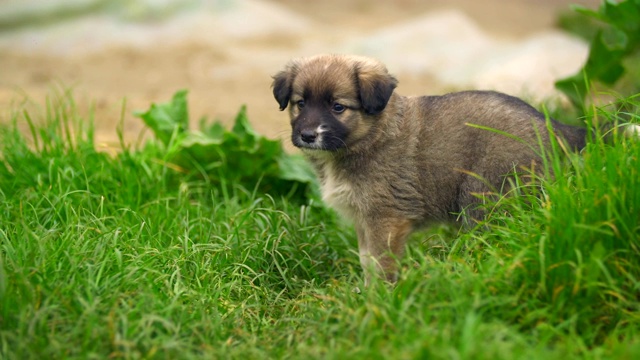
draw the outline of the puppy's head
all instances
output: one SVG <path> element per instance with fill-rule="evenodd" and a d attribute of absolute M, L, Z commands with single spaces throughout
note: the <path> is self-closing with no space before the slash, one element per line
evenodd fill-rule
<path fill-rule="evenodd" d="M 380 118 L 397 84 L 397 80 L 389 74 L 385 66 L 376 61 L 362 57 L 335 55 L 320 55 L 314 57 L 295 60 L 286 65 L 285 69 L 274 76 L 273 93 L 282 110 L 289 108 L 292 127 L 292 140 L 294 145 L 300 148 L 333 151 L 344 147 L 348 148 L 369 136 L 371 130 Z"/>

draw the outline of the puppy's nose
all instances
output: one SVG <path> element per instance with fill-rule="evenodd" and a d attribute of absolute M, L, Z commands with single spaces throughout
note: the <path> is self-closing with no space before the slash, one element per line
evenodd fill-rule
<path fill-rule="evenodd" d="M 301 140 L 307 143 L 312 143 L 316 141 L 318 133 L 314 130 L 308 130 L 306 129 L 301 131 L 300 136 L 301 136 Z"/>

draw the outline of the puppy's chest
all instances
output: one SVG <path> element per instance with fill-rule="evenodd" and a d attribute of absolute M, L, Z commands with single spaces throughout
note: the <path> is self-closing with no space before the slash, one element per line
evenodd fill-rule
<path fill-rule="evenodd" d="M 355 220 L 356 216 L 361 212 L 360 205 L 361 200 L 357 196 L 357 187 L 344 176 L 330 166 L 325 166 L 322 172 L 321 181 L 321 188 L 323 201 L 328 205 L 350 220 Z"/>

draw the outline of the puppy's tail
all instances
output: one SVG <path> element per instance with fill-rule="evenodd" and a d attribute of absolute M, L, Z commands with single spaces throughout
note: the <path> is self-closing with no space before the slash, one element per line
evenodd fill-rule
<path fill-rule="evenodd" d="M 619 139 L 632 139 L 640 141 L 640 124 L 626 123 L 614 122 L 605 124 L 600 127 L 600 131 L 603 137 L 606 142 L 614 142 Z"/>
<path fill-rule="evenodd" d="M 588 142 L 594 142 L 599 138 L 603 139 L 606 143 L 612 144 L 621 139 L 632 139 L 640 141 L 640 124 L 627 123 L 621 122 L 609 122 L 590 130 L 584 127 L 571 126 L 559 123 L 554 124 L 558 134 L 568 147 L 575 151 L 579 151 L 583 149 Z"/>

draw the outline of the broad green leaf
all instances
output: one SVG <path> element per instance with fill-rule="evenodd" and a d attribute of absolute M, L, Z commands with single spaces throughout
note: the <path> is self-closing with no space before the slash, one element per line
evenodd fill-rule
<path fill-rule="evenodd" d="M 219 122 L 215 122 L 208 127 L 205 125 L 201 126 L 201 131 L 208 136 L 217 139 L 219 139 L 221 142 L 224 137 L 226 130 L 223 124 Z"/>
<path fill-rule="evenodd" d="M 149 110 L 143 113 L 139 112 L 134 113 L 135 116 L 142 118 L 145 123 L 154 133 L 156 137 L 162 141 L 165 145 L 168 144 L 175 131 L 180 134 L 188 129 L 188 109 L 186 100 L 187 90 L 180 90 L 174 94 L 170 103 L 152 104 Z"/>
<path fill-rule="evenodd" d="M 574 75 L 556 82 L 556 87 L 568 96 L 579 109 L 584 104 L 584 100 L 588 86 L 587 81 L 597 81 L 609 86 L 614 86 L 625 73 L 625 68 L 623 64 L 630 56 L 636 56 L 640 46 L 640 0 L 626 0 L 624 1 L 605 1 L 597 11 L 591 10 L 577 6 L 573 9 L 584 15 L 597 19 L 603 23 L 603 27 L 596 34 L 592 40 L 587 61 L 581 70 Z"/>
<path fill-rule="evenodd" d="M 599 80 L 606 84 L 612 84 L 620 78 L 624 72 L 624 69 L 621 63 L 624 54 L 624 50 L 611 49 L 607 46 L 601 32 L 592 42 L 588 60 L 585 66 L 585 70 L 589 78 L 593 80 Z"/>
<path fill-rule="evenodd" d="M 598 11 L 596 10 L 591 9 L 581 5 L 571 5 L 571 9 L 581 14 L 598 19 L 604 21 L 605 21 L 605 16 Z"/>
<path fill-rule="evenodd" d="M 311 183 L 315 182 L 316 177 L 312 168 L 306 160 L 301 155 L 290 155 L 279 159 L 280 173 L 281 178 L 289 180 L 293 180 L 307 183 Z"/>
<path fill-rule="evenodd" d="M 626 1 L 614 2 L 606 1 L 600 11 L 604 14 L 607 22 L 624 30 L 630 33 L 640 31 L 640 2 L 628 0 Z"/>
<path fill-rule="evenodd" d="M 240 110 L 235 119 L 234 125 L 232 129 L 232 133 L 238 136 L 240 141 L 246 148 L 251 149 L 256 146 L 256 142 L 260 137 L 253 129 L 249 123 L 246 113 L 246 106 L 243 105 Z"/>
<path fill-rule="evenodd" d="M 623 50 L 627 47 L 628 43 L 628 37 L 625 32 L 616 27 L 607 27 L 602 33 L 602 41 L 605 46 L 610 50 Z"/>
<path fill-rule="evenodd" d="M 299 156 L 292 156 L 285 152 L 280 141 L 268 139 L 256 133 L 251 126 L 246 114 L 246 106 L 242 107 L 235 119 L 234 125 L 229 132 L 219 121 L 207 126 L 204 120 L 200 120 L 200 131 L 189 131 L 187 127 L 188 123 L 186 95 L 186 91 L 178 91 L 170 103 L 158 105 L 153 104 L 147 112 L 139 115 L 152 130 L 166 145 L 177 130 L 181 140 L 175 143 L 168 160 L 175 164 L 180 171 L 191 175 L 204 177 L 217 185 L 228 184 L 238 184 L 252 190 L 258 185 L 260 191 L 289 196 L 316 196 L 310 191 L 315 183 L 315 177 L 309 165 Z"/>

